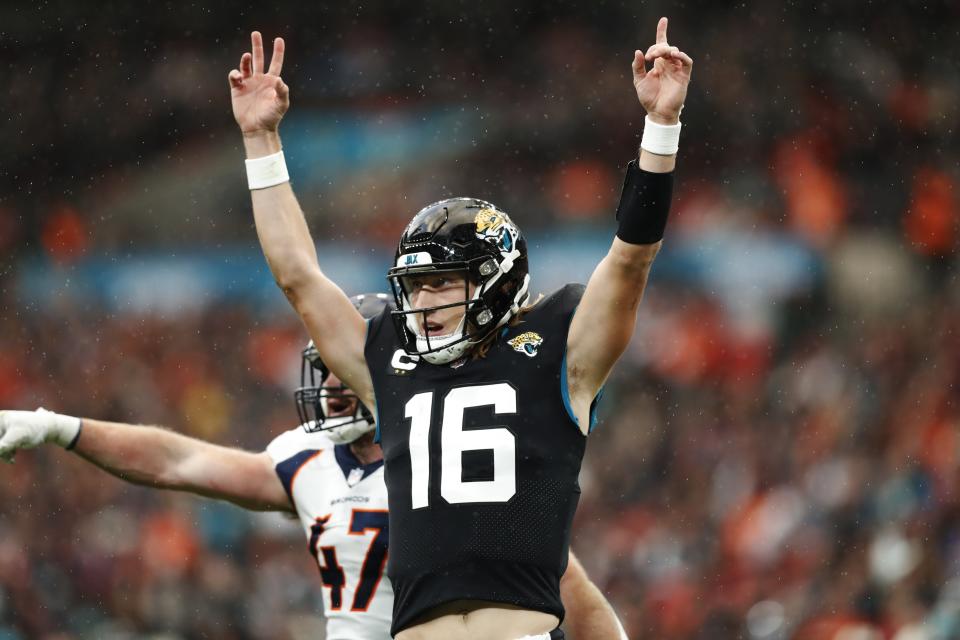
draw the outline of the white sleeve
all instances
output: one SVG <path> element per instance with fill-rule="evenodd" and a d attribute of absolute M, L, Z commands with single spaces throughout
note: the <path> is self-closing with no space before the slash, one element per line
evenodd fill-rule
<path fill-rule="evenodd" d="M 300 426 L 278 435 L 268 444 L 266 451 L 276 465 L 306 450 L 322 450 L 333 447 L 333 443 L 321 432 L 309 433 Z"/>

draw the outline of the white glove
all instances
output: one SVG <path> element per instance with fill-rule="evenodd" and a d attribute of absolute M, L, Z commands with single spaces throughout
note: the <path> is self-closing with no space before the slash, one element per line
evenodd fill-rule
<path fill-rule="evenodd" d="M 33 412 L 25 411 L 0 411 L 0 458 L 12 463 L 16 450 L 35 447 L 45 442 L 55 443 L 65 448 L 73 443 L 78 436 L 81 428 L 81 418 L 62 415 L 40 408 Z"/>

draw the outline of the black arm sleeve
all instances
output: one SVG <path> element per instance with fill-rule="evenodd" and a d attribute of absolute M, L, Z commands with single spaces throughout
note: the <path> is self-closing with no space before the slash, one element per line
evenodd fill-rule
<path fill-rule="evenodd" d="M 618 226 L 617 237 L 630 244 L 652 244 L 660 241 L 663 237 L 671 203 L 673 186 L 673 172 L 665 173 L 653 173 L 639 169 L 637 160 L 633 160 L 629 163 L 617 213 Z"/>

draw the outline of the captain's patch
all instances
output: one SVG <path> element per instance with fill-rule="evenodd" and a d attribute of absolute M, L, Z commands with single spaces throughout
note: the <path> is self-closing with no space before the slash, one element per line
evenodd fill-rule
<path fill-rule="evenodd" d="M 507 341 L 513 348 L 513 349 L 530 357 L 536 356 L 538 352 L 538 347 L 542 344 L 543 340 L 540 335 L 534 332 L 526 332 Z"/>

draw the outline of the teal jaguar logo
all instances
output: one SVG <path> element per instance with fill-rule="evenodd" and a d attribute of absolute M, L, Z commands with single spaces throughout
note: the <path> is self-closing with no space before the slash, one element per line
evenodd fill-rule
<path fill-rule="evenodd" d="M 544 342 L 540 335 L 534 332 L 526 332 L 509 340 L 508 343 L 515 350 L 526 355 L 531 358 L 537 355 L 539 346 Z"/>
<path fill-rule="evenodd" d="M 509 253 L 513 251 L 519 232 L 505 213 L 491 208 L 483 208 L 477 214 L 475 218 L 476 234 L 478 238 L 492 241 L 502 252 Z"/>

